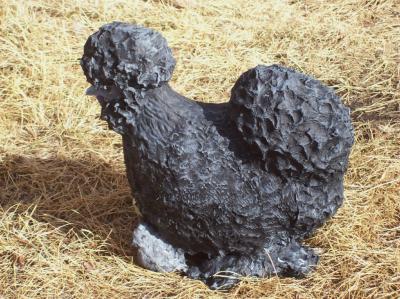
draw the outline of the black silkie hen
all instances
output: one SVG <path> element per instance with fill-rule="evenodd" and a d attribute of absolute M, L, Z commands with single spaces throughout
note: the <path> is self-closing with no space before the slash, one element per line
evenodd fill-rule
<path fill-rule="evenodd" d="M 128 179 L 142 216 L 142 222 L 134 232 L 134 244 L 138 249 L 138 259 L 143 266 L 156 271 L 181 271 L 194 278 L 203 280 L 212 288 L 232 286 L 236 279 L 213 276 L 218 272 L 227 271 L 229 275 L 236 274 L 263 277 L 273 274 L 298 277 L 305 275 L 316 265 L 318 258 L 311 248 L 299 244 L 337 211 L 343 200 L 343 181 L 353 140 L 353 131 L 348 108 L 343 106 L 334 91 L 313 78 L 281 66 L 258 66 L 242 74 L 232 89 L 230 101 L 223 104 L 207 104 L 190 100 L 173 91 L 167 82 L 171 78 L 175 61 L 165 39 L 158 33 L 150 29 L 124 23 L 115 22 L 103 26 L 89 38 L 85 45 L 81 65 L 88 81 L 92 84 L 87 93 L 96 96 L 102 107 L 101 117 L 107 121 L 111 129 L 122 135 Z"/>

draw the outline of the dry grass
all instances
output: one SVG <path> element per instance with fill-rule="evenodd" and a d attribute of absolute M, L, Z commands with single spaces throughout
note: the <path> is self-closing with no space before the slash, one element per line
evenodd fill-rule
<path fill-rule="evenodd" d="M 182 0 L 158 1 L 0 0 L 0 270 L 0 298 L 117 298 L 156 297 L 196 298 L 204 297 L 335 298 L 397 298 L 400 290 L 400 1 L 396 0 L 315 0 L 299 1 Z M 83 95 L 86 84 L 78 63 L 86 37 L 101 25 L 112 20 L 135 22 L 163 31 L 173 49 L 178 63 L 172 84 L 177 90 L 197 100 L 222 102 L 228 100 L 230 88 L 240 73 L 257 64 L 280 63 L 314 75 L 336 89 L 351 108 L 356 131 L 356 140 L 346 181 L 346 201 L 340 212 L 308 242 L 323 251 L 318 269 L 306 279 L 246 279 L 229 293 L 211 292 L 202 283 L 171 274 L 152 273 L 134 265 L 130 236 L 136 217 L 124 171 L 120 136 L 109 131 L 98 118 L 99 104 Z"/>

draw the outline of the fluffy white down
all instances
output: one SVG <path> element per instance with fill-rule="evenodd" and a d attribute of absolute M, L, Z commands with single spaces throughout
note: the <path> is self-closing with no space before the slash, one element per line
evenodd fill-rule
<path fill-rule="evenodd" d="M 138 262 L 144 267 L 151 270 L 159 272 L 187 271 L 188 267 L 185 260 L 184 252 L 181 248 L 176 248 L 160 239 L 146 224 L 141 223 L 133 232 L 133 244 L 138 250 Z"/>

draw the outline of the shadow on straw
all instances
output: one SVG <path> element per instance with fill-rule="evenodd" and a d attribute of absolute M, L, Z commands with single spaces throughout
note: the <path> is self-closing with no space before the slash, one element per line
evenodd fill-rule
<path fill-rule="evenodd" d="M 18 211 L 24 211 L 36 205 L 33 217 L 40 221 L 47 222 L 56 227 L 62 226 L 66 229 L 72 229 L 79 234 L 82 230 L 91 232 L 101 239 L 107 239 L 107 252 L 124 256 L 130 259 L 135 255 L 135 250 L 131 247 L 132 231 L 138 220 L 127 179 L 123 170 L 117 171 L 107 162 L 91 157 L 86 160 L 54 159 L 43 159 L 35 157 L 26 157 L 15 155 L 7 155 L 0 165 L 0 206 L 5 209 L 18 204 Z"/>

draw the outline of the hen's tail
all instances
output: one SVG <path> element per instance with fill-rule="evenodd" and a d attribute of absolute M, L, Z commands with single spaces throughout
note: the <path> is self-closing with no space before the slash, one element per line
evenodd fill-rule
<path fill-rule="evenodd" d="M 268 170 L 273 171 L 284 177 L 301 176 L 308 173 L 328 180 L 330 175 L 339 172 L 345 172 L 351 147 L 354 140 L 349 110 L 341 102 L 339 97 L 335 95 L 334 91 L 317 80 L 288 68 L 276 65 L 268 66 L 259 65 L 241 75 L 232 90 L 230 102 L 232 119 L 242 137 L 251 148 L 257 152 Z"/>
<path fill-rule="evenodd" d="M 84 53 L 81 61 L 81 65 L 88 81 L 97 88 L 108 89 L 113 86 L 118 87 L 122 90 L 131 87 L 138 89 L 145 89 L 157 87 L 168 81 L 171 77 L 175 66 L 175 61 L 165 39 L 157 32 L 153 30 L 139 26 L 120 22 L 114 22 L 103 26 L 96 32 L 89 37 L 84 47 Z"/>

